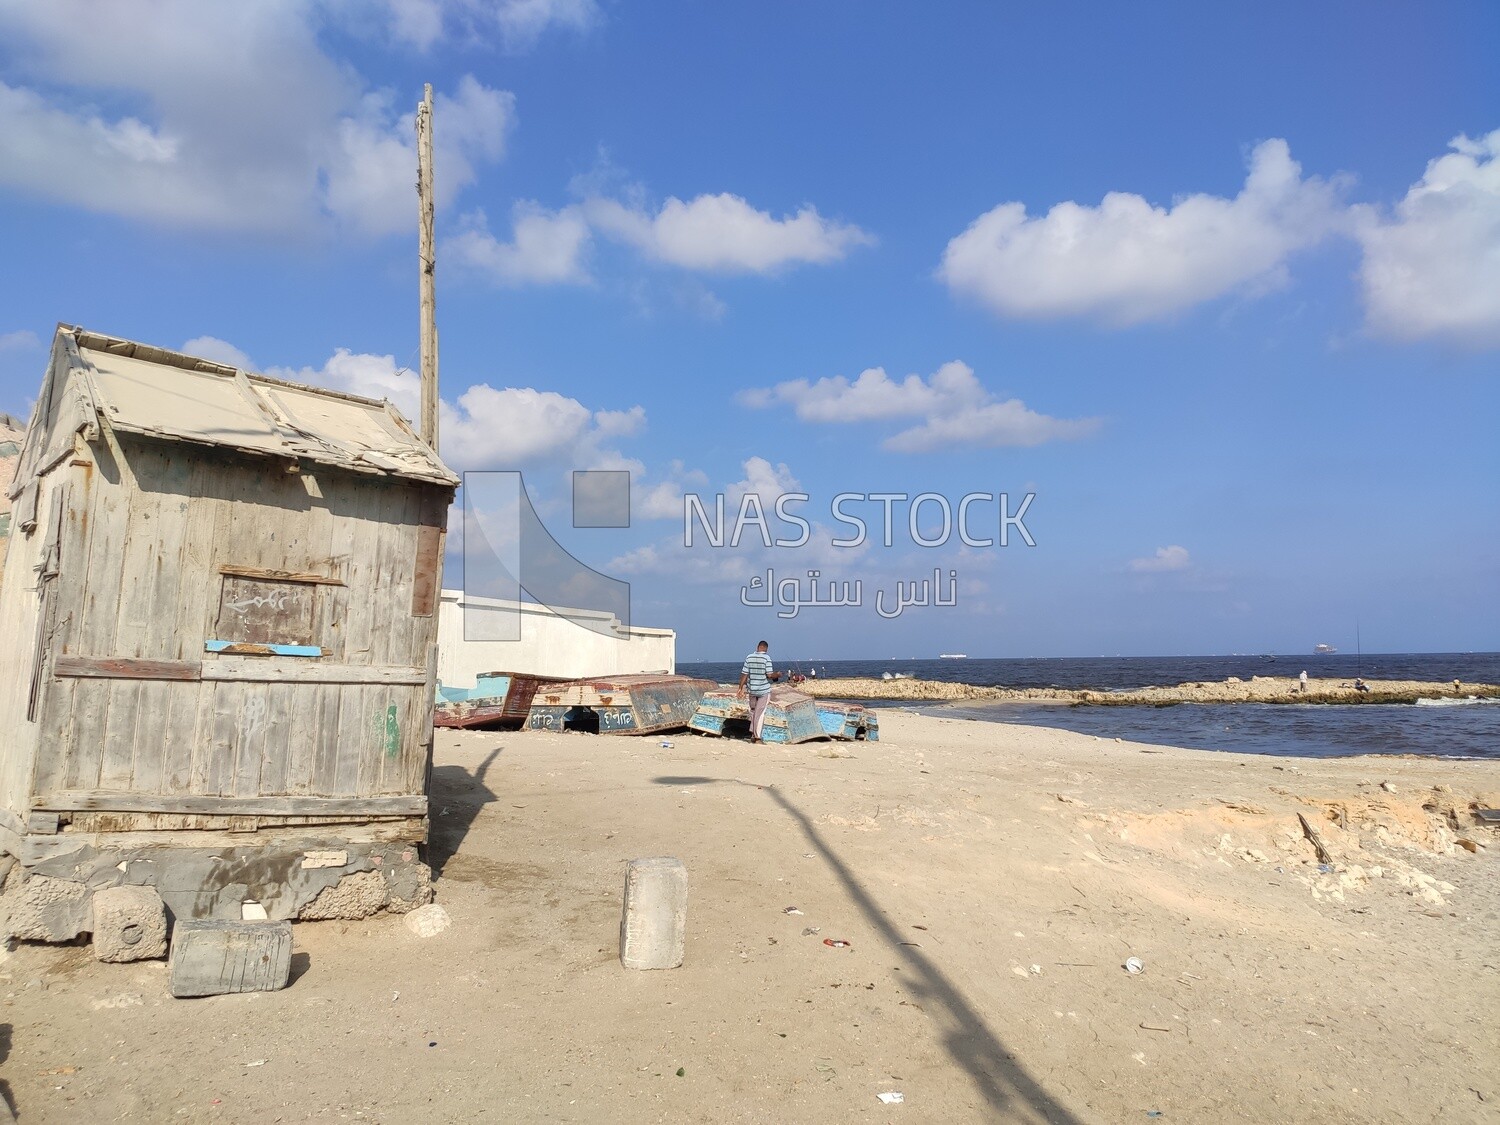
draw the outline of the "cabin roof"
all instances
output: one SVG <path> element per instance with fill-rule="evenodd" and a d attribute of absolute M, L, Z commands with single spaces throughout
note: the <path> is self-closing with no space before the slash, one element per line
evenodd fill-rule
<path fill-rule="evenodd" d="M 67 386 L 44 386 L 39 403 L 70 399 L 82 409 L 67 411 L 70 430 L 84 429 L 97 419 L 113 430 L 155 439 L 230 448 L 252 454 L 321 463 L 348 470 L 456 486 L 459 481 L 388 401 L 375 400 L 279 380 L 208 360 L 77 328 L 60 326 L 48 383 L 62 378 Z M 36 436 L 50 447 L 60 435 Z M 70 360 L 60 372 L 59 351 Z"/>

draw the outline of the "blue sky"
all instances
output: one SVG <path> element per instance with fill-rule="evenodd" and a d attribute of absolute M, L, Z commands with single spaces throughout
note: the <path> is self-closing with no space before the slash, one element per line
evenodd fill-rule
<path fill-rule="evenodd" d="M 418 344 L 411 114 L 425 80 L 435 85 L 444 456 L 456 470 L 522 469 L 541 516 L 579 560 L 631 583 L 634 621 L 678 629 L 680 660 L 735 658 L 763 635 L 784 658 L 1301 652 L 1320 642 L 1375 651 L 1495 649 L 1500 631 L 1500 70 L 1500 10 L 1488 3 L 1309 5 L 714 4 L 541 0 L 270 0 L 235 4 L 0 0 L 0 412 L 28 413 L 54 323 L 63 321 L 413 405 Z M 837 548 L 830 504 L 838 493 L 971 494 L 1036 495 L 1023 521 L 1037 545 L 918 547 L 899 503 L 892 547 Z M 683 493 L 730 500 L 803 492 L 810 541 L 797 548 L 683 546 Z M 741 603 L 741 588 L 768 568 L 781 577 L 862 582 L 861 607 L 802 606 L 794 619 Z M 626 469 L 634 479 L 630 529 L 571 529 L 569 472 Z M 957 603 L 879 615 L 874 594 L 932 574 L 957 574 Z M 938 503 L 928 500 L 919 532 L 934 539 Z"/>

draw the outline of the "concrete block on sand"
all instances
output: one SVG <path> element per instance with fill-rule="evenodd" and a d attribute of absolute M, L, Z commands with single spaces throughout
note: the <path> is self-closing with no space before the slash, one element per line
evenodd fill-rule
<path fill-rule="evenodd" d="M 289 983 L 292 942 L 291 922 L 249 922 L 214 920 L 184 920 L 174 926 L 169 964 L 171 994 L 180 998 L 242 992 L 279 990 Z"/>
<path fill-rule="evenodd" d="M 48 942 L 66 942 L 92 929 L 92 906 L 88 888 L 82 883 L 39 875 L 30 875 L 18 889 L 12 889 L 5 897 L 6 918 L 3 924 L 9 936 L 20 940 Z"/>
<path fill-rule="evenodd" d="M 405 923 L 408 929 L 421 938 L 432 937 L 448 929 L 451 925 L 451 918 L 443 907 L 437 904 L 428 904 L 411 911 L 405 917 Z"/>
<path fill-rule="evenodd" d="M 685 957 L 687 874 L 683 861 L 668 856 L 631 860 L 627 868 L 620 936 L 620 961 L 627 969 L 664 969 L 680 967 Z"/>
<path fill-rule="evenodd" d="M 127 962 L 165 957 L 168 949 L 165 909 L 161 897 L 153 887 L 128 885 L 103 888 L 93 895 L 93 953 L 100 962 Z"/>

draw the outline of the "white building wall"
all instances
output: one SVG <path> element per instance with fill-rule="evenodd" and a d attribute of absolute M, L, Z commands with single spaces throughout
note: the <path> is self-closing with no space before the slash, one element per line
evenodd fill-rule
<path fill-rule="evenodd" d="M 570 617 L 595 619 L 610 629 L 609 635 L 584 627 L 546 607 L 535 604 L 464 595 L 463 591 L 443 590 L 441 597 L 438 628 L 438 681 L 446 687 L 472 688 L 479 673 L 506 671 L 563 679 L 651 672 L 675 673 L 675 631 L 640 627 L 622 628 L 609 613 L 565 610 Z M 470 633 L 494 635 L 506 627 L 508 615 L 519 614 L 520 636 L 519 641 L 465 640 L 464 615 L 470 615 Z"/>

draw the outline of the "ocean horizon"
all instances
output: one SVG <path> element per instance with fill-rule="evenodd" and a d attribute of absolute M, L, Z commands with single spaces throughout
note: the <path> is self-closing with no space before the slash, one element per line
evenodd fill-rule
<path fill-rule="evenodd" d="M 778 652 L 773 644 L 771 652 L 776 668 L 824 677 L 879 678 L 884 674 L 979 686 L 1117 691 L 1201 681 L 1221 681 L 1233 675 L 1245 680 L 1255 675 L 1296 677 L 1304 668 L 1311 677 L 1415 680 L 1437 682 L 1500 683 L 1500 652 L 1458 653 L 1266 654 L 1262 655 L 997 658 L 969 657 L 954 659 L 935 657 L 823 660 Z M 678 662 L 678 671 L 726 682 L 738 678 L 740 660 L 705 662 Z"/>

